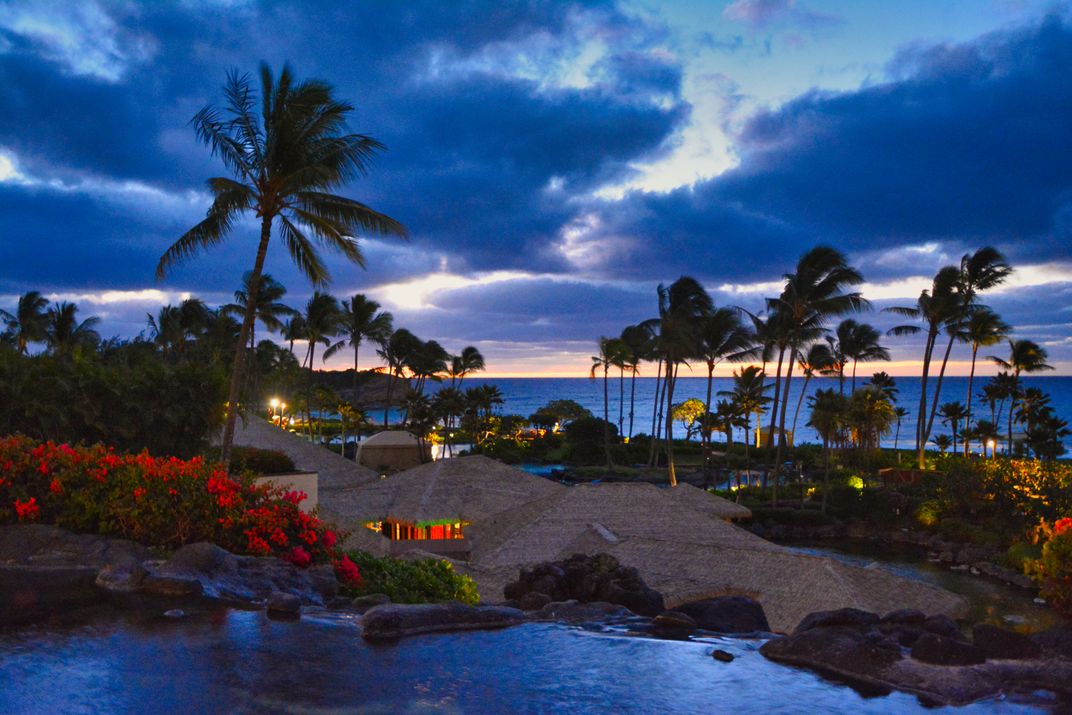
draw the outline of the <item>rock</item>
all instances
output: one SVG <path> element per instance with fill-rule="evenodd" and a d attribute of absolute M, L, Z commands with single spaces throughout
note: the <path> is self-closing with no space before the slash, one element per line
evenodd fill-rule
<path fill-rule="evenodd" d="M 806 616 L 794 630 L 794 634 L 800 633 L 817 628 L 826 628 L 834 626 L 846 626 L 856 628 L 868 628 L 879 623 L 879 616 L 873 613 L 853 608 L 843 608 L 838 610 L 814 612 Z"/>
<path fill-rule="evenodd" d="M 139 588 L 139 592 L 172 597 L 181 597 L 198 596 L 202 594 L 203 590 L 202 584 L 197 579 L 175 576 L 165 576 L 154 574 L 149 574 L 143 579 Z"/>
<path fill-rule="evenodd" d="M 621 605 L 598 601 L 585 603 L 574 600 L 560 602 L 553 602 L 546 605 L 532 615 L 536 620 L 561 622 L 572 624 L 600 622 L 632 617 L 632 613 Z"/>
<path fill-rule="evenodd" d="M 292 594 L 300 598 L 303 604 L 322 606 L 337 595 L 338 584 L 330 564 L 302 569 L 288 562 L 272 557 L 237 556 L 213 544 L 198 543 L 182 547 L 163 563 L 144 563 L 143 567 L 148 574 L 140 590 L 168 595 L 188 595 L 199 593 L 211 598 L 248 604 L 260 603 L 277 591 Z M 161 588 L 160 583 L 181 583 L 196 582 L 201 587 L 199 591 Z"/>
<path fill-rule="evenodd" d="M 958 640 L 934 633 L 925 633 L 916 641 L 911 650 L 911 656 L 915 659 L 922 662 L 937 665 L 972 665 L 984 663 L 986 659 L 980 650 L 973 645 L 962 640 Z"/>
<path fill-rule="evenodd" d="M 1012 631 L 985 624 L 978 624 L 973 629 L 973 643 L 981 652 L 986 659 L 1013 659 L 1017 660 L 1038 658 L 1041 654 L 1041 647 L 1025 635 Z"/>
<path fill-rule="evenodd" d="M 1008 614 L 1002 617 L 1002 619 L 1005 622 L 1014 625 L 1023 625 L 1027 623 L 1027 617 L 1017 614 Z"/>
<path fill-rule="evenodd" d="M 392 603 L 391 598 L 385 594 L 379 593 L 374 593 L 356 597 L 351 602 L 352 606 L 359 612 L 364 612 L 377 606 Z"/>
<path fill-rule="evenodd" d="M 172 609 L 165 611 L 162 615 L 166 618 L 176 620 L 184 618 L 186 615 L 185 611 L 181 609 Z"/>
<path fill-rule="evenodd" d="M 923 628 L 930 633 L 940 635 L 951 639 L 964 641 L 965 637 L 953 619 L 945 615 L 935 615 L 927 618 L 923 624 Z"/>
<path fill-rule="evenodd" d="M 668 610 L 661 613 L 653 619 L 653 625 L 662 628 L 676 630 L 687 630 L 689 631 L 697 629 L 697 622 L 691 617 L 683 612 L 672 610 Z"/>
<path fill-rule="evenodd" d="M 890 624 L 905 625 L 922 626 L 927 617 L 923 612 L 913 609 L 900 609 L 889 613 L 882 617 L 881 622 Z"/>
<path fill-rule="evenodd" d="M 95 587 L 96 569 L 92 567 L 34 566 L 0 566 L 0 625 L 8 625 L 30 623 L 57 611 L 94 603 L 100 599 L 100 591 Z"/>
<path fill-rule="evenodd" d="M 1061 624 L 1045 631 L 1039 632 L 1031 635 L 1030 639 L 1039 646 L 1048 654 L 1072 660 L 1072 624 Z"/>
<path fill-rule="evenodd" d="M 131 541 L 89 534 L 78 534 L 46 524 L 14 524 L 0 527 L 0 563 L 10 565 L 56 566 L 99 569 L 111 565 L 133 567 L 152 557 L 148 548 Z"/>
<path fill-rule="evenodd" d="M 795 631 L 792 635 L 773 639 L 761 646 L 760 651 L 766 657 L 777 662 L 808 667 L 837 675 L 855 682 L 873 683 L 885 669 L 903 658 L 900 647 L 892 640 L 886 641 L 867 636 L 862 632 L 847 626 L 824 626 Z"/>
<path fill-rule="evenodd" d="M 518 579 L 504 586 L 504 594 L 507 599 L 522 606 L 533 605 L 543 600 L 539 595 L 525 600 L 526 594 L 540 594 L 547 597 L 550 602 L 576 600 L 581 602 L 602 601 L 619 604 L 639 614 L 654 617 L 664 610 L 662 595 L 647 585 L 634 568 L 622 566 L 614 557 L 607 554 L 588 555 L 576 554 L 562 561 L 546 562 L 520 570 Z"/>
<path fill-rule="evenodd" d="M 118 565 L 109 565 L 100 570 L 97 574 L 95 584 L 100 588 L 106 591 L 116 593 L 129 593 L 137 591 L 142 587 L 147 574 L 145 570 L 139 566 L 130 567 Z"/>
<path fill-rule="evenodd" d="M 522 595 L 517 601 L 517 608 L 526 611 L 534 611 L 538 610 L 552 601 L 551 597 L 544 593 L 534 591 Z"/>
<path fill-rule="evenodd" d="M 722 633 L 737 633 L 770 632 L 770 627 L 762 606 L 752 599 L 742 596 L 723 596 L 680 605 L 675 610 L 692 617 L 699 628 Z"/>
<path fill-rule="evenodd" d="M 386 604 L 375 607 L 364 614 L 361 621 L 363 638 L 370 641 L 391 640 L 419 634 L 509 627 L 525 621 L 527 616 L 519 609 L 497 606 L 471 606 L 453 602 L 440 604 Z"/>
<path fill-rule="evenodd" d="M 301 598 L 293 594 L 276 591 L 270 594 L 266 602 L 266 609 L 269 615 L 289 617 L 298 617 L 302 609 L 302 603 Z"/>
<path fill-rule="evenodd" d="M 720 662 L 727 663 L 731 662 L 735 659 L 733 655 L 723 650 L 716 649 L 711 653 L 712 658 Z"/>

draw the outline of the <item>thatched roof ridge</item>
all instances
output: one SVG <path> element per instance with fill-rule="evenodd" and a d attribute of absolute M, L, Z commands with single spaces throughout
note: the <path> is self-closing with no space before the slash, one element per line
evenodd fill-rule
<path fill-rule="evenodd" d="M 389 518 L 414 523 L 429 523 L 455 518 L 468 521 L 480 520 L 566 489 L 558 483 L 529 474 L 483 456 L 473 456 L 440 460 L 389 476 L 361 489 L 358 496 L 362 502 L 357 506 L 362 516 L 371 519 Z"/>
<path fill-rule="evenodd" d="M 411 448 L 416 449 L 420 446 L 417 437 L 408 431 L 400 430 L 385 430 L 372 435 L 360 443 L 360 448 L 370 447 L 385 448 Z"/>
<path fill-rule="evenodd" d="M 751 510 L 741 505 L 691 485 L 682 483 L 671 489 L 666 490 L 669 497 L 678 502 L 686 505 L 708 516 L 730 520 L 747 519 L 751 517 Z"/>

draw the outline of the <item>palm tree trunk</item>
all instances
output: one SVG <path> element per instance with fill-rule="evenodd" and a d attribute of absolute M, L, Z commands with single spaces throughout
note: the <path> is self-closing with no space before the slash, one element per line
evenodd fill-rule
<path fill-rule="evenodd" d="M 246 343 L 253 326 L 255 315 L 255 303 L 269 242 L 272 216 L 263 216 L 261 224 L 261 234 L 254 266 L 249 283 L 246 309 L 237 344 L 226 406 L 227 415 L 221 447 L 221 461 L 229 466 L 238 411 L 238 400 L 245 365 Z"/>
<path fill-rule="evenodd" d="M 769 426 L 769 431 L 764 446 L 770 448 L 774 430 L 777 423 L 778 407 L 780 398 L 781 380 L 781 374 L 785 350 L 784 346 L 780 348 L 776 371 L 775 387 L 773 401 L 771 408 L 771 418 Z"/>
<path fill-rule="evenodd" d="M 620 376 L 619 381 L 620 385 L 619 406 L 618 435 L 620 441 L 624 433 L 624 362 L 620 367 Z"/>
<path fill-rule="evenodd" d="M 354 372 L 352 378 L 351 398 L 351 402 L 356 405 L 357 401 L 357 385 L 358 361 L 359 343 L 354 343 Z"/>
<path fill-rule="evenodd" d="M 855 393 L 856 387 L 856 376 L 857 366 L 858 360 L 854 358 L 853 368 L 852 372 L 851 381 L 851 392 Z"/>
<path fill-rule="evenodd" d="M 779 475 L 781 463 L 782 447 L 786 440 L 784 426 L 789 392 L 795 360 L 795 348 L 790 348 L 790 357 L 786 373 L 786 378 L 784 384 L 784 399 L 782 400 L 779 421 L 779 432 L 775 450 L 774 468 L 775 473 L 772 504 L 777 507 L 778 497 L 778 493 Z"/>
<path fill-rule="evenodd" d="M 389 377 L 384 413 L 384 422 L 383 426 L 386 430 L 388 426 L 388 415 L 391 403 L 391 399 L 395 378 L 392 366 L 388 363 L 388 379 Z"/>
<path fill-rule="evenodd" d="M 637 370 L 638 362 L 635 362 L 632 367 L 630 400 L 629 425 L 628 438 L 631 440 L 633 434 L 635 401 L 635 391 Z"/>
<path fill-rule="evenodd" d="M 923 443 L 925 444 L 931 433 L 935 416 L 940 398 L 942 384 L 948 361 L 954 341 L 954 337 L 950 336 L 936 383 L 928 420 L 923 438 Z"/>
<path fill-rule="evenodd" d="M 977 356 L 978 348 L 978 344 L 973 343 L 972 355 L 967 392 L 965 426 L 969 429 L 971 422 L 973 382 Z M 964 456 L 969 457 L 969 444 L 967 439 L 964 443 Z"/>
<path fill-rule="evenodd" d="M 315 353 L 315 341 L 311 339 L 309 349 L 309 370 L 307 382 L 307 420 L 309 427 L 309 432 L 311 441 L 313 437 L 312 420 L 312 387 Z"/>
<path fill-rule="evenodd" d="M 810 372 L 806 372 L 801 394 L 798 399 L 798 403 L 795 409 L 793 421 L 791 430 L 794 434 L 795 439 L 796 428 L 800 411 L 810 380 L 812 376 Z"/>
<path fill-rule="evenodd" d="M 612 469 L 612 464 L 610 451 L 609 412 L 609 387 L 608 383 L 609 363 L 604 363 L 604 377 L 603 381 L 604 391 L 604 423 L 603 427 L 606 468 L 608 472 Z"/>
<path fill-rule="evenodd" d="M 656 459 L 657 447 L 661 431 L 661 424 L 658 418 L 661 416 L 660 407 L 664 386 L 662 382 L 663 358 L 660 357 L 657 364 L 657 378 L 655 392 L 655 399 L 653 405 L 651 439 L 649 447 L 649 455 L 648 466 L 654 466 Z"/>
<path fill-rule="evenodd" d="M 823 441 L 824 453 L 824 470 L 823 493 L 821 505 L 821 512 L 825 514 L 827 509 L 827 500 L 829 488 L 830 458 L 830 454 L 829 441 L 828 437 L 824 437 Z"/>
<path fill-rule="evenodd" d="M 702 423 L 702 428 L 701 438 L 703 462 L 703 474 L 705 487 L 709 485 L 710 480 L 709 467 L 710 438 L 709 417 L 711 410 L 711 404 L 714 362 L 708 359 L 708 374 L 705 407 Z"/>
<path fill-rule="evenodd" d="M 672 415 L 672 404 L 675 379 L 673 361 L 666 360 L 667 371 L 665 380 L 666 398 L 668 407 L 666 413 L 666 420 L 664 425 L 665 435 L 665 442 L 667 458 L 668 478 L 671 487 L 676 487 L 677 483 L 675 469 L 673 452 Z"/>
<path fill-rule="evenodd" d="M 919 414 L 917 422 L 916 445 L 918 468 L 923 469 L 925 465 L 925 450 L 926 440 L 923 435 L 925 423 L 927 400 L 927 385 L 930 363 L 935 340 L 937 336 L 937 328 L 929 330 L 925 346 L 920 390 L 921 390 Z"/>

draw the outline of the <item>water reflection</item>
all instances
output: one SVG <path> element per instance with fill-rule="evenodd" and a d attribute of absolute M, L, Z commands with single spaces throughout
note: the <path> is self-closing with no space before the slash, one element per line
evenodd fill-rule
<path fill-rule="evenodd" d="M 549 624 L 529 624 L 507 630 L 421 637 L 386 645 L 368 645 L 360 637 L 354 616 L 322 612 L 295 622 L 271 621 L 260 613 L 204 607 L 175 622 L 152 613 L 120 614 L 99 609 L 83 613 L 81 622 L 59 621 L 0 634 L 0 712 L 386 712 L 489 713 L 509 712 L 640 713 L 762 712 L 767 713 L 830 712 L 876 713 L 925 711 L 913 697 L 899 694 L 868 700 L 846 687 L 825 681 L 812 673 L 767 662 L 757 651 L 761 640 L 711 637 L 679 641 L 630 636 L 621 631 L 597 632 Z M 955 712 L 1032 712 L 1029 704 L 1006 701 L 978 704 Z M 737 659 L 726 665 L 709 657 L 715 647 L 731 652 Z"/>

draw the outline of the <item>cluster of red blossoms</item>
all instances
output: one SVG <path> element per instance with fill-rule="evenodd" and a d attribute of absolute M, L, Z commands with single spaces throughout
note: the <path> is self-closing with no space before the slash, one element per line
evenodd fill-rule
<path fill-rule="evenodd" d="M 1068 517 L 1065 517 L 1058 520 L 1054 523 L 1053 530 L 1054 535 L 1058 535 L 1070 530 L 1072 530 L 1072 518 Z"/>
<path fill-rule="evenodd" d="M 104 445 L 72 447 L 66 444 L 38 443 L 24 436 L 0 437 L 0 523 L 41 521 L 78 531 L 120 536 L 150 545 L 171 548 L 199 541 L 210 541 L 236 553 L 281 557 L 302 568 L 315 563 L 333 563 L 340 579 L 353 586 L 361 581 L 357 566 L 336 547 L 338 536 L 319 518 L 299 508 L 307 494 L 254 484 L 251 478 L 231 475 L 220 465 L 211 464 L 198 457 L 188 460 L 154 457 L 145 452 L 135 455 L 118 454 Z"/>

